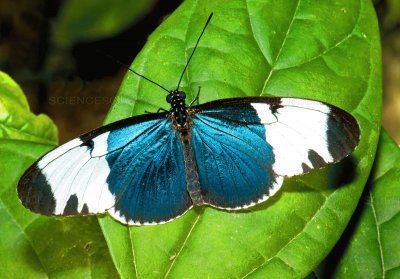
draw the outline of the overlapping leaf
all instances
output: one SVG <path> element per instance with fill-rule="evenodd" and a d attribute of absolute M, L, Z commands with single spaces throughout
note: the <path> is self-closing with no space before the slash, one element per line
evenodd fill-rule
<path fill-rule="evenodd" d="M 55 278 L 59 277 L 80 278 L 88 277 L 99 278 L 107 278 L 116 276 L 117 272 L 111 260 L 108 248 L 95 217 L 82 218 L 66 218 L 62 219 L 46 217 L 31 213 L 21 205 L 16 192 L 16 186 L 19 178 L 29 165 L 33 163 L 40 155 L 55 146 L 57 140 L 55 127 L 51 120 L 45 115 L 37 116 L 30 112 L 26 99 L 18 85 L 7 75 L 0 71 L 0 230 L 1 234 L 0 247 L 0 253 L 2 260 L 0 267 L 0 278 Z"/>
<path fill-rule="evenodd" d="M 365 200 L 361 201 L 362 214 L 356 226 L 355 232 L 351 238 L 336 271 L 335 278 L 400 278 L 400 237 L 399 233 L 400 221 L 400 149 L 385 132 L 383 133 L 380 140 L 379 151 L 377 158 L 373 176 L 371 178 L 371 184 L 365 196 Z"/>
<path fill-rule="evenodd" d="M 32 142 L 43 143 L 55 145 L 57 141 L 57 130 L 50 119 L 45 115 L 42 114 L 37 116 L 30 113 L 27 101 L 22 91 L 19 87 L 7 74 L 0 72 L 0 138 L 5 139 L 24 140 L 28 140 Z"/>
<path fill-rule="evenodd" d="M 91 0 L 82 1 L 76 0 L 65 1 L 55 24 L 54 39 L 59 45 L 68 45 L 80 41 L 85 41 L 105 38 L 121 32 L 131 24 L 141 18 L 153 5 L 155 0 L 105 0 L 101 1 Z"/>

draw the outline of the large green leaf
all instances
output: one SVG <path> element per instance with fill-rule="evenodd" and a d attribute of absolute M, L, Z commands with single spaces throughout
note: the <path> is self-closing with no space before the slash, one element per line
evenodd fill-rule
<path fill-rule="evenodd" d="M 364 201 L 362 214 L 359 220 L 354 234 L 351 238 L 343 256 L 338 266 L 335 278 L 400 278 L 400 235 L 399 235 L 400 223 L 400 149 L 386 133 L 382 133 L 380 141 L 379 150 L 373 175 L 371 178 L 371 184 Z"/>
<path fill-rule="evenodd" d="M 16 192 L 16 185 L 19 178 L 29 165 L 43 153 L 55 146 L 57 139 L 55 126 L 47 116 L 43 115 L 36 116 L 30 112 L 26 99 L 18 85 L 7 75 L 0 71 L 0 215 L 0 229 L 1 233 L 0 248 L 1 263 L 0 268 L 0 278 L 41 278 L 50 277 L 55 278 L 71 276 L 78 278 L 90 277 L 101 278 L 116 276 L 117 272 L 110 257 L 109 251 L 96 218 L 50 218 L 31 213 L 21 205 Z"/>
<path fill-rule="evenodd" d="M 293 1 L 239 0 L 225 1 L 187 0 L 151 35 L 146 45 L 131 67 L 168 88 L 175 89 L 180 75 L 210 11 L 215 14 L 183 79 L 182 88 L 191 100 L 201 85 L 201 102 L 235 96 L 265 95 L 306 97 L 331 103 L 353 113 L 361 127 L 361 142 L 353 155 L 346 162 L 308 175 L 287 179 L 278 194 L 267 202 L 249 210 L 233 213 L 207 207 L 191 211 L 179 219 L 164 225 L 149 227 L 126 227 L 104 216 L 100 221 L 114 262 L 123 278 L 229 278 L 248 277 L 273 278 L 304 277 L 324 258 L 340 236 L 355 208 L 368 176 L 374 158 L 379 131 L 381 100 L 381 69 L 379 39 L 375 14 L 369 0 L 353 1 Z M 127 74 L 106 121 L 110 122 L 165 106 L 165 92 L 133 74 Z"/>
<path fill-rule="evenodd" d="M 122 31 L 134 22 L 141 18 L 154 4 L 155 0 L 87 0 L 83 1 L 77 0 L 66 0 L 63 5 L 54 27 L 54 39 L 58 44 L 65 45 L 71 44 L 77 41 L 86 41 L 108 37 Z"/>

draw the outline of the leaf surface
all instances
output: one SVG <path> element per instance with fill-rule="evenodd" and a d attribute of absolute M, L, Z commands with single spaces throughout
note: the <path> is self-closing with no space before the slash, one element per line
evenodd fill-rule
<path fill-rule="evenodd" d="M 125 227 L 105 216 L 100 221 L 116 266 L 134 266 L 126 272 L 121 268 L 120 273 L 123 278 L 275 278 L 300 278 L 306 276 L 327 254 L 341 235 L 355 208 L 366 181 L 374 159 L 380 126 L 381 90 L 381 68 L 379 38 L 375 14 L 370 1 L 325 1 L 321 2 L 299 1 L 203 1 L 187 0 L 150 36 L 146 45 L 133 63 L 132 68 L 168 88 L 175 89 L 182 71 L 209 14 L 214 11 L 214 16 L 184 76 L 181 88 L 186 92 L 190 102 L 201 85 L 200 103 L 230 97 L 267 95 L 304 97 L 324 101 L 340 107 L 352 113 L 357 119 L 361 128 L 361 141 L 353 155 L 340 164 L 303 176 L 287 179 L 278 194 L 268 201 L 249 210 L 232 213 L 206 207 L 191 211 L 179 219 L 164 225 L 148 227 Z M 165 99 L 166 92 L 129 72 L 106 119 L 106 123 L 160 108 L 168 109 Z"/>

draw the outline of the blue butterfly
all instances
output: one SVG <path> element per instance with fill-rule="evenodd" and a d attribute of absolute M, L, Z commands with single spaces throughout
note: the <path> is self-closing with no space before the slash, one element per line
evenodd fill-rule
<path fill-rule="evenodd" d="M 298 98 L 254 97 L 223 99 L 195 106 L 186 104 L 186 94 L 178 89 L 182 77 L 211 18 L 211 14 L 184 69 L 176 90 L 170 91 L 132 70 L 136 74 L 169 92 L 166 99 L 172 108 L 159 113 L 151 113 L 129 118 L 107 125 L 76 138 L 47 153 L 33 164 L 20 179 L 17 190 L 23 205 L 35 212 L 47 215 L 82 215 L 108 212 L 114 218 L 125 224 L 136 225 L 165 223 L 182 215 L 195 205 L 206 205 L 227 210 L 236 210 L 250 207 L 266 200 L 277 192 L 283 183 L 283 178 L 303 174 L 341 160 L 350 154 L 359 143 L 360 131 L 357 121 L 346 111 L 322 102 Z"/>

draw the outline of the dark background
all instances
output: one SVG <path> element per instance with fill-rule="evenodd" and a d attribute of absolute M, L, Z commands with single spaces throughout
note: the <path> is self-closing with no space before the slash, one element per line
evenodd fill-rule
<path fill-rule="evenodd" d="M 181 1 L 177 0 L 159 0 L 149 1 L 149 7 L 128 26 L 113 34 L 96 39 L 78 41 L 67 46 L 57 45 L 52 39 L 53 26 L 62 12 L 66 0 L 0 0 L 0 69 L 11 75 L 22 88 L 27 96 L 33 113 L 46 113 L 54 120 L 59 129 L 60 143 L 64 142 L 101 125 L 118 89 L 126 70 L 107 55 L 112 55 L 123 63 L 129 65 L 143 46 L 149 34 L 171 13 L 178 7 Z M 388 0 L 384 1 L 376 1 L 375 5 L 381 28 L 384 73 L 384 98 L 383 125 L 396 140 L 400 144 L 400 5 L 398 0 Z"/>

